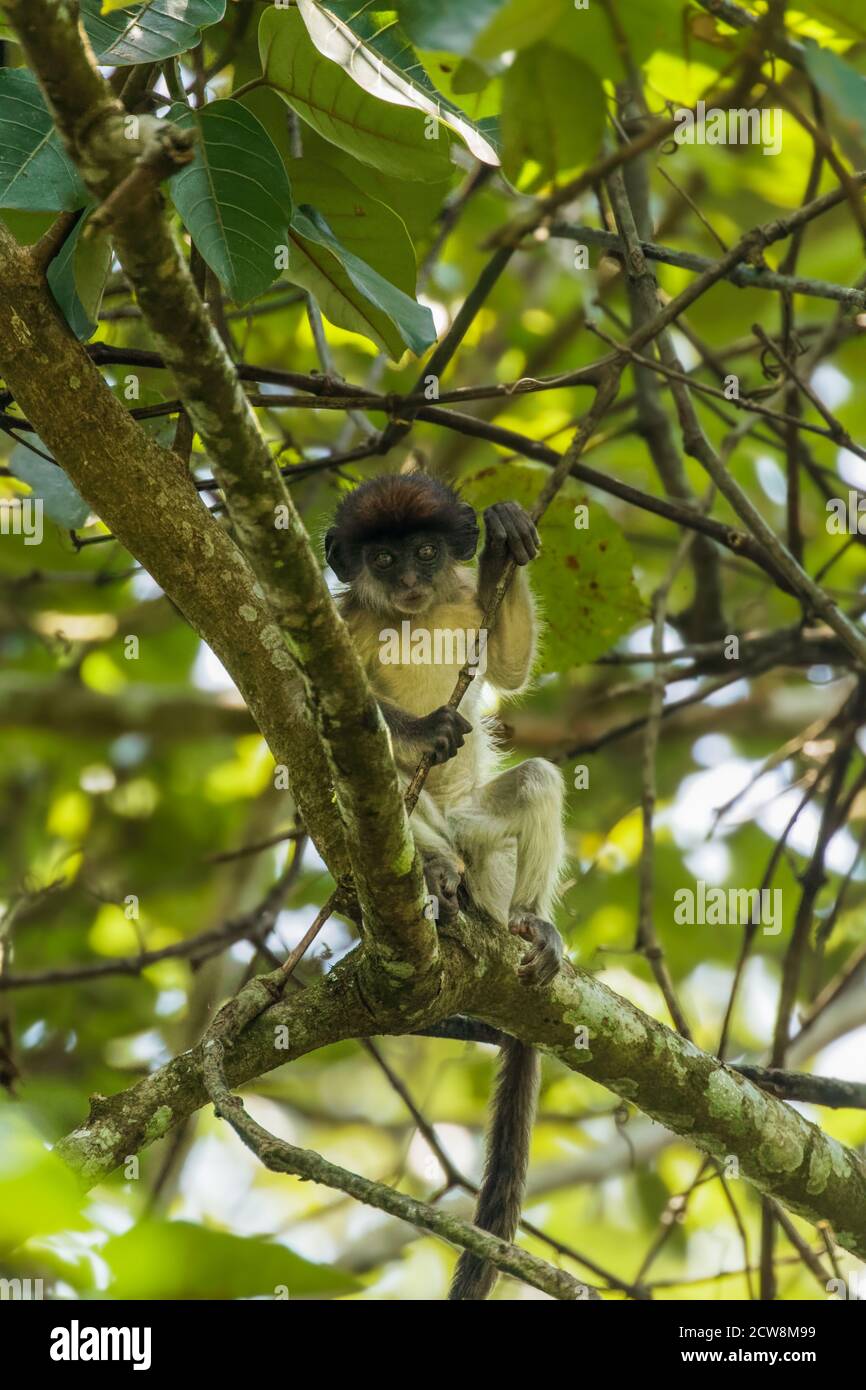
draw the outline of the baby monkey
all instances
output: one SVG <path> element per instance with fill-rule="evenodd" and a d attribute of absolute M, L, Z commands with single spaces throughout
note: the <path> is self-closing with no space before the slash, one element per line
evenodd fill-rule
<path fill-rule="evenodd" d="M 411 821 L 424 862 L 426 881 L 441 920 L 448 921 L 468 899 L 528 943 L 517 973 L 525 984 L 547 983 L 558 971 L 563 957 L 562 941 L 551 920 L 564 858 L 562 823 L 563 785 L 559 770 L 538 758 L 505 770 L 481 708 L 483 679 L 505 696 L 521 692 L 530 679 L 539 628 L 525 571 L 541 546 L 534 523 L 518 502 L 498 502 L 484 511 L 485 542 L 476 572 L 468 568 L 480 538 L 476 513 L 452 488 L 421 472 L 368 479 L 341 501 L 325 540 L 326 560 L 347 589 L 338 601 L 390 732 L 395 760 L 405 784 L 426 752 L 434 761 Z M 511 1241 L 519 1220 L 539 1078 L 538 1059 L 532 1048 L 510 1039 L 503 1050 L 476 1223 Z M 496 1278 L 493 1267 L 464 1251 L 451 1292 L 451 1299 L 485 1298 Z M 509 557 L 518 565 L 490 633 L 482 632 L 483 615 Z M 458 711 L 446 705 L 468 653 L 479 669 Z"/>

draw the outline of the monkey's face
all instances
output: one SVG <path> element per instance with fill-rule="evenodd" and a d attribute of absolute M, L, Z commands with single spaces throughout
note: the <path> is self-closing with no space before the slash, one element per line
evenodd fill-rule
<path fill-rule="evenodd" d="M 444 536 L 434 531 L 422 531 L 395 537 L 384 537 L 364 545 L 363 556 L 365 575 L 389 608 L 406 615 L 422 614 L 435 600 L 439 580 L 451 557 Z"/>

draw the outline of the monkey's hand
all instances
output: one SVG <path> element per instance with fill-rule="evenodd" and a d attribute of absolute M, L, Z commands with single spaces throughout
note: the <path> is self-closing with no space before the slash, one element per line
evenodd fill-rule
<path fill-rule="evenodd" d="M 442 764 L 454 757 L 463 745 L 465 736 L 472 730 L 472 726 L 456 709 L 449 706 L 442 706 L 428 715 L 413 720 L 407 734 L 423 753 L 431 753 L 434 764 Z"/>
<path fill-rule="evenodd" d="M 524 955 L 517 971 L 518 976 L 523 984 L 546 984 L 557 975 L 562 965 L 564 954 L 564 946 L 558 931 L 550 922 L 528 913 L 521 913 L 510 920 L 509 930 L 529 943 L 529 949 Z"/>
<path fill-rule="evenodd" d="M 518 502 L 508 501 L 494 504 L 485 510 L 484 517 L 486 540 L 483 558 L 489 565 L 498 560 L 501 567 L 508 558 L 512 558 L 518 566 L 526 566 L 539 554 L 541 542 L 538 532 L 530 516 Z"/>
<path fill-rule="evenodd" d="M 426 885 L 429 893 L 436 901 L 438 909 L 437 915 L 439 920 L 446 922 L 453 920 L 459 910 L 458 893 L 465 869 L 463 862 L 456 857 L 440 851 L 429 851 L 424 855 L 424 869 Z"/>

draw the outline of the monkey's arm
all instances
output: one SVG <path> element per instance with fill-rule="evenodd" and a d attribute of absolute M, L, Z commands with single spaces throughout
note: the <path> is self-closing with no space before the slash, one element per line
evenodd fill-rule
<path fill-rule="evenodd" d="M 533 598 L 523 569 L 539 553 L 540 541 L 535 525 L 522 507 L 517 502 L 500 502 L 486 509 L 484 515 L 486 539 L 479 566 L 478 600 L 483 610 L 487 607 L 508 559 L 513 558 L 519 567 L 506 592 L 487 644 L 487 677 L 496 688 L 505 691 L 516 691 L 523 687 L 528 679 L 535 655 L 537 628 Z"/>
<path fill-rule="evenodd" d="M 441 764 L 454 757 L 464 742 L 465 735 L 471 731 L 472 726 L 457 710 L 445 705 L 427 715 L 419 717 L 413 716 L 394 704 L 380 699 L 379 706 L 390 732 L 398 755 L 417 762 L 425 753 L 432 753 L 434 764 Z"/>

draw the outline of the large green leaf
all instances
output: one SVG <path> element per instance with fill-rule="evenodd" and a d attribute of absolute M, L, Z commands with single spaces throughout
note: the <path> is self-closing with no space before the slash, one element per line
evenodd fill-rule
<path fill-rule="evenodd" d="M 592 4 L 585 10 L 575 10 L 569 0 L 559 0 L 564 7 L 562 16 L 545 34 L 548 42 L 573 54 L 595 70 L 600 78 L 613 82 L 620 80 L 625 74 L 622 55 L 605 7 Z M 640 65 L 657 49 L 675 52 L 682 51 L 683 0 L 628 0 L 627 33 L 629 56 Z M 705 57 L 706 49 L 701 48 L 701 58 Z"/>
<path fill-rule="evenodd" d="M 277 277 L 276 249 L 285 245 L 292 204 L 289 181 L 282 160 L 261 122 L 237 100 L 218 100 L 195 112 L 180 105 L 171 108 L 171 118 L 180 128 L 196 127 L 198 134 L 194 160 L 171 179 L 172 196 L 181 217 L 200 252 L 228 292 L 240 304 L 265 291 Z"/>
<path fill-rule="evenodd" d="M 0 206 L 5 208 L 53 211 L 71 210 L 82 206 L 86 200 L 86 191 L 76 168 L 64 149 L 34 75 L 27 70 L 4 68 L 0 70 Z"/>
<path fill-rule="evenodd" d="M 3 209 L 0 213 L 0 219 L 21 245 L 31 246 L 52 226 L 56 219 L 54 212 L 25 211 L 13 209 Z"/>
<path fill-rule="evenodd" d="M 796 10 L 805 15 L 813 16 L 831 28 L 837 36 L 844 38 L 866 39 L 866 22 L 862 16 L 862 11 L 858 15 L 857 8 L 844 0 L 799 0 Z"/>
<path fill-rule="evenodd" d="M 83 1194 L 74 1174 L 57 1156 L 47 1151 L 43 1137 L 29 1123 L 24 1112 L 7 1105 L 0 1113 L 0 1258 L 5 1259 L 9 1252 L 28 1238 L 41 1236 L 71 1228 L 80 1229 L 86 1224 L 81 1213 Z"/>
<path fill-rule="evenodd" d="M 810 76 L 816 85 L 830 100 L 843 118 L 853 123 L 861 136 L 866 130 L 866 79 L 839 56 L 830 50 L 810 43 L 806 45 L 806 65 Z"/>
<path fill-rule="evenodd" d="M 259 42 L 265 78 L 309 125 L 330 142 L 371 166 L 401 178 L 440 182 L 452 173 L 449 130 L 426 117 L 421 110 L 380 101 L 357 85 L 337 62 L 326 61 L 313 42 L 298 11 L 265 10 L 259 29 Z M 434 138 L 425 138 L 429 129 Z"/>
<path fill-rule="evenodd" d="M 401 24 L 411 40 L 422 48 L 439 49 L 464 55 L 470 52 L 475 41 L 488 23 L 504 4 L 506 0 L 472 0 L 471 4 L 464 0 L 397 0 L 397 10 Z"/>
<path fill-rule="evenodd" d="M 605 99 L 601 83 L 593 70 L 577 59 L 545 43 L 539 43 L 520 52 L 506 74 L 504 82 L 502 124 L 504 152 L 503 163 L 508 177 L 516 182 L 527 160 L 537 165 L 530 186 L 553 179 L 560 173 L 589 162 L 598 149 L 605 127 Z"/>
<path fill-rule="evenodd" d="M 23 444 L 17 444 L 9 459 L 9 467 L 12 474 L 29 485 L 34 496 L 42 500 L 45 512 L 56 523 L 68 529 L 74 529 L 84 524 L 90 512 L 90 507 L 80 496 L 73 484 L 61 468 Z M 42 447 L 41 442 L 37 440 L 38 447 Z"/>
<path fill-rule="evenodd" d="M 340 244 L 325 221 L 312 206 L 306 205 L 295 210 L 290 231 L 290 264 L 287 277 L 313 292 L 324 314 L 338 326 L 364 334 L 396 360 L 408 346 L 418 356 L 436 339 L 431 311 L 417 302 Z"/>
<path fill-rule="evenodd" d="M 506 0 L 505 4 L 499 8 L 478 38 L 474 47 L 474 56 L 483 59 L 494 58 L 503 53 L 521 49 L 538 41 L 552 32 L 556 26 L 567 24 L 570 13 L 575 14 L 571 0 Z"/>
<path fill-rule="evenodd" d="M 342 174 L 370 199 L 383 203 L 402 219 L 414 244 L 433 231 L 451 186 L 455 167 L 450 165 L 447 180 L 440 182 L 411 182 L 385 173 L 353 157 L 344 150 L 328 142 L 308 126 L 303 133 L 303 152 L 306 160 L 319 163 Z M 316 201 L 297 196 L 295 201 Z"/>
<path fill-rule="evenodd" d="M 330 1266 L 314 1264 L 282 1245 L 256 1237 L 242 1237 L 186 1222 L 149 1221 L 139 1224 L 121 1236 L 110 1239 L 101 1252 L 113 1275 L 108 1296 L 119 1299 L 211 1299 L 226 1300 L 255 1297 L 337 1296 L 355 1291 L 357 1284 L 353 1277 Z"/>
<path fill-rule="evenodd" d="M 620 528 L 598 501 L 588 499 L 570 485 L 552 501 L 541 522 L 542 551 L 530 570 L 531 583 L 540 603 L 545 627 L 541 658 L 546 672 L 562 672 L 598 657 L 647 615 L 632 578 L 632 555 Z M 550 472 L 541 466 L 518 465 L 510 467 L 489 467 L 460 480 L 461 493 L 479 512 L 496 501 L 515 500 L 530 510 Z M 578 530 L 576 507 L 587 505 L 588 527 Z"/>
<path fill-rule="evenodd" d="M 460 109 L 437 90 L 391 11 L 384 9 L 379 0 L 367 0 L 359 5 L 353 0 L 329 0 L 326 5 L 317 0 L 297 0 L 297 5 L 313 41 L 321 53 L 341 66 L 358 85 L 371 94 L 385 101 L 417 109 L 441 121 L 458 135 L 479 161 L 495 165 L 499 163 L 497 152 L 482 131 L 470 121 Z"/>
<path fill-rule="evenodd" d="M 148 62 L 157 62 L 184 52 L 199 44 L 199 30 L 222 20 L 226 8 L 226 0 L 155 0 L 106 13 L 100 14 L 100 0 L 81 0 L 82 20 L 99 62 L 106 65 L 125 66 Z"/>
<path fill-rule="evenodd" d="M 404 223 L 396 212 L 360 188 L 341 172 L 317 157 L 304 157 L 290 161 L 288 170 L 294 196 L 298 205 L 306 204 L 314 206 L 340 244 L 409 296 L 415 296 L 417 270 L 415 252 Z"/>
<path fill-rule="evenodd" d="M 96 330 L 99 311 L 112 257 L 111 244 L 107 235 L 102 234 L 92 237 L 83 236 L 87 215 L 81 217 L 58 253 L 49 264 L 46 278 L 53 295 L 73 332 L 82 340 L 88 340 Z"/>

